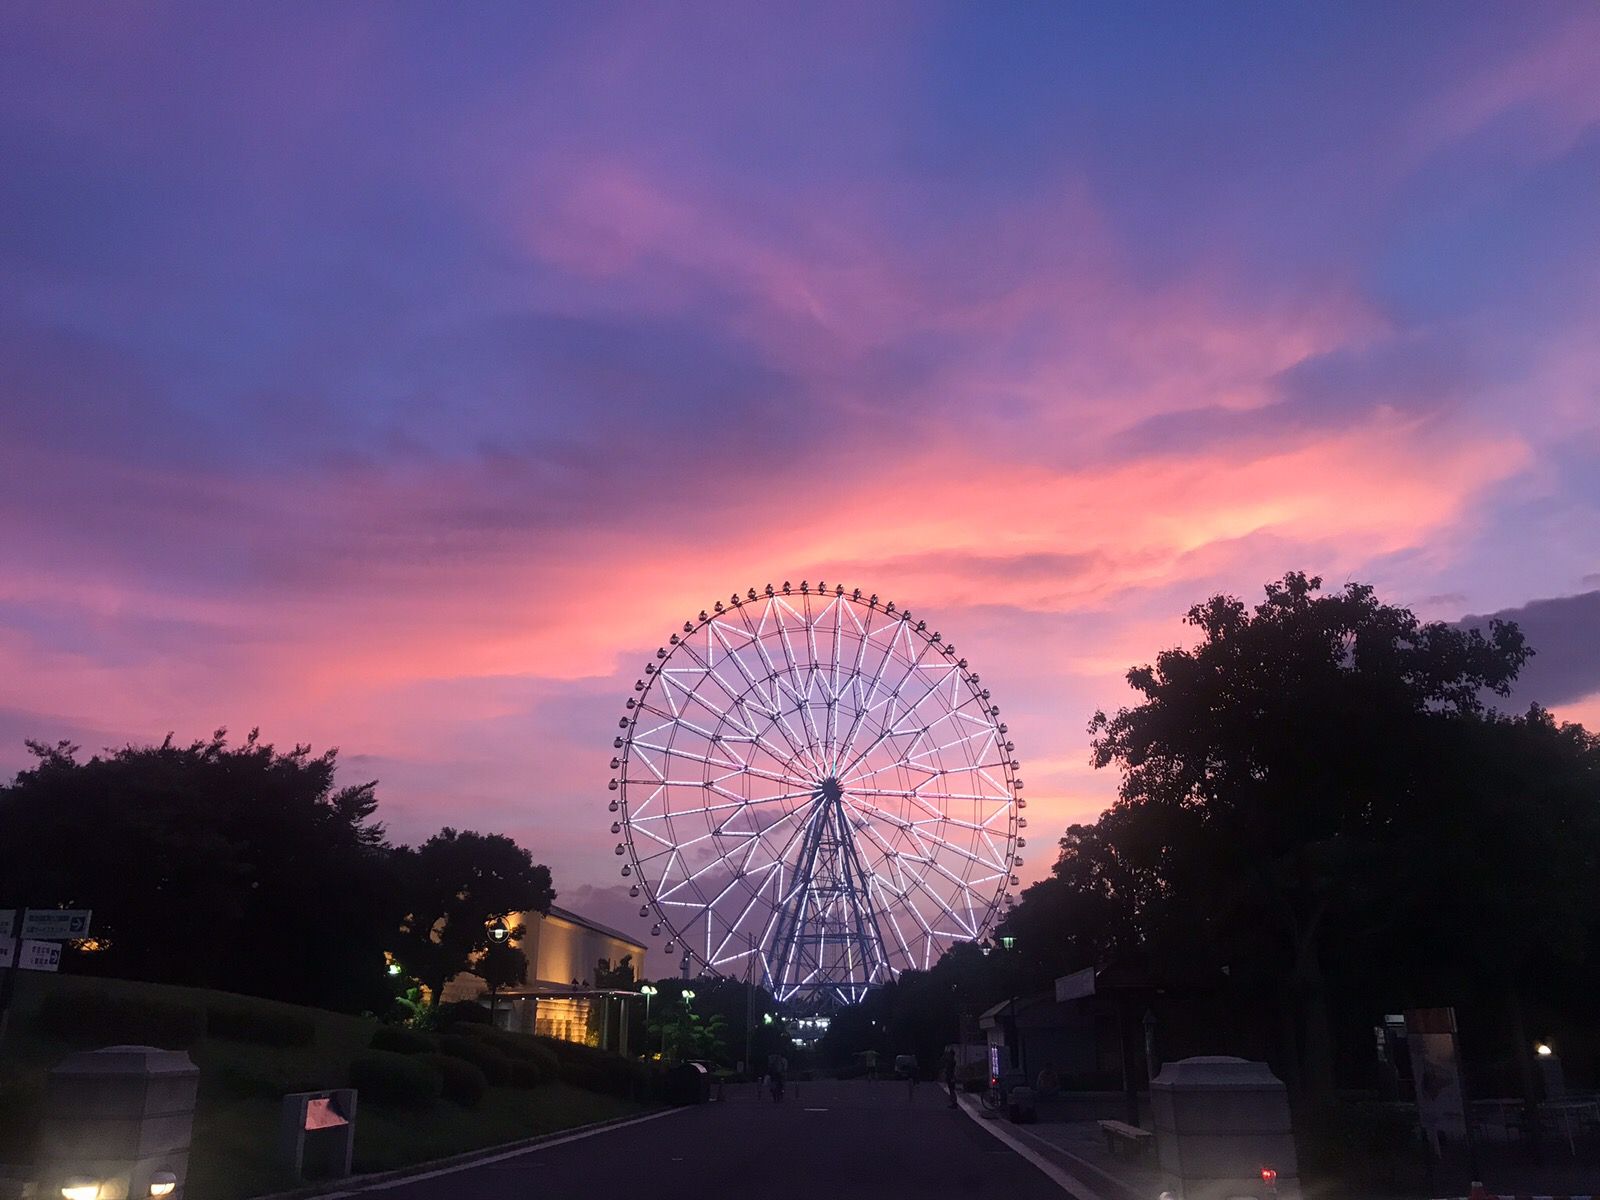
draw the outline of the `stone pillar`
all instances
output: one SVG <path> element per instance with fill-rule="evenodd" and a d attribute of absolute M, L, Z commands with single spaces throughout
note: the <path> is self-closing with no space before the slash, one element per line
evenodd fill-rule
<path fill-rule="evenodd" d="M 176 1180 L 166 1200 L 183 1200 L 199 1072 L 186 1053 L 143 1046 L 116 1046 L 69 1056 L 53 1069 L 48 1080 L 39 1146 L 37 1195 L 54 1200 L 65 1186 L 96 1184 L 98 1200 L 150 1200 L 152 1175 L 169 1172 Z"/>
<path fill-rule="evenodd" d="M 1219 1056 L 1186 1059 L 1166 1064 L 1151 1084 L 1151 1099 L 1163 1187 L 1180 1200 L 1302 1200 L 1286 1088 L 1263 1063 Z M 1276 1172 L 1270 1180 L 1263 1171 Z"/>

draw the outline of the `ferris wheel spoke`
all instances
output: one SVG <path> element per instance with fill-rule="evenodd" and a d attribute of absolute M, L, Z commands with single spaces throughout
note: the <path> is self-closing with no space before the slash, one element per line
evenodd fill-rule
<path fill-rule="evenodd" d="M 737 650 L 728 646 L 725 640 L 725 627 L 714 621 L 707 628 L 716 632 L 707 634 L 708 648 L 713 635 L 723 642 L 726 655 L 749 681 L 743 690 L 737 691 L 713 669 L 708 660 L 700 657 L 693 645 L 687 642 L 680 643 L 686 654 L 699 665 L 706 679 L 713 681 L 733 706 L 740 709 L 747 719 L 747 733 L 757 738 L 764 748 L 780 762 L 787 761 L 783 753 L 762 738 L 755 722 L 748 720 L 749 710 L 745 696 L 751 694 L 759 696 L 758 684 L 749 675 Z M 766 717 L 768 728 L 776 728 L 788 744 L 791 758 L 803 757 L 803 746 L 792 737 L 778 701 L 774 695 L 771 709 L 757 707 L 757 711 Z"/>
<path fill-rule="evenodd" d="M 820 743 L 810 703 L 811 682 L 815 671 L 814 645 L 810 639 L 810 622 L 808 614 L 802 614 L 786 602 L 781 602 L 779 611 L 786 611 L 797 619 L 806 631 L 808 644 L 813 651 L 810 670 L 802 668 L 793 646 L 789 627 L 780 615 L 776 620 L 779 636 L 798 705 L 807 748 L 812 754 L 815 763 L 815 749 Z M 809 608 L 809 596 L 805 602 Z"/>
<path fill-rule="evenodd" d="M 872 645 L 874 608 L 869 608 L 865 623 L 858 622 L 860 637 L 855 670 L 852 675 L 853 704 L 854 714 L 850 725 L 835 755 L 836 763 L 848 756 L 868 711 L 869 702 L 891 659 L 900 623 L 890 619 L 890 625 L 879 627 L 879 632 L 888 628 L 889 636 L 883 640 L 882 654 L 878 656 L 871 680 L 863 689 L 861 667 L 868 646 Z"/>

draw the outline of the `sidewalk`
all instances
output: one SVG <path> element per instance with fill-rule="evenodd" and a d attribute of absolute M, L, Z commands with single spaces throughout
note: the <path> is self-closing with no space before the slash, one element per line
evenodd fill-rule
<path fill-rule="evenodd" d="M 1072 1112 L 1077 1119 L 1050 1119 L 1069 1116 L 1064 1105 L 1053 1114 L 1048 1109 L 1056 1106 L 1042 1106 L 1038 1123 L 1015 1125 L 1002 1116 L 984 1112 L 975 1096 L 962 1096 L 962 1104 L 975 1119 L 995 1127 L 996 1132 L 1009 1137 L 1061 1169 L 1076 1184 L 1070 1190 L 1082 1200 L 1151 1200 L 1161 1192 L 1160 1177 L 1153 1160 L 1138 1164 L 1110 1153 L 1095 1119 L 1085 1119 Z"/>

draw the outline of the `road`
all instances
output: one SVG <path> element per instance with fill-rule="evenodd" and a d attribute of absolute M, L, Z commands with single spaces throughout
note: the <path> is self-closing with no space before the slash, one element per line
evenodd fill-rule
<path fill-rule="evenodd" d="M 949 1109 L 944 1096 L 932 1083 L 919 1085 L 913 1098 L 899 1082 L 827 1081 L 797 1085 L 781 1104 L 758 1101 L 750 1084 L 728 1089 L 728 1099 L 443 1174 L 382 1185 L 381 1200 L 500 1200 L 505 1197 L 575 1197 L 584 1200 L 705 1200 L 751 1196 L 757 1200 L 932 1200 L 948 1196 L 981 1200 L 1065 1200 L 1062 1189 L 964 1113 Z"/>

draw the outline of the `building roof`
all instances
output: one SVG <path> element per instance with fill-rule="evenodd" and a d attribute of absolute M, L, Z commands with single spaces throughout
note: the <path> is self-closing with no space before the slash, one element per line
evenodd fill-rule
<path fill-rule="evenodd" d="M 572 923 L 609 936 L 622 942 L 645 953 L 646 948 L 642 942 L 629 935 L 580 915 L 572 911 L 552 904 L 549 910 L 549 915 L 558 917 Z"/>

